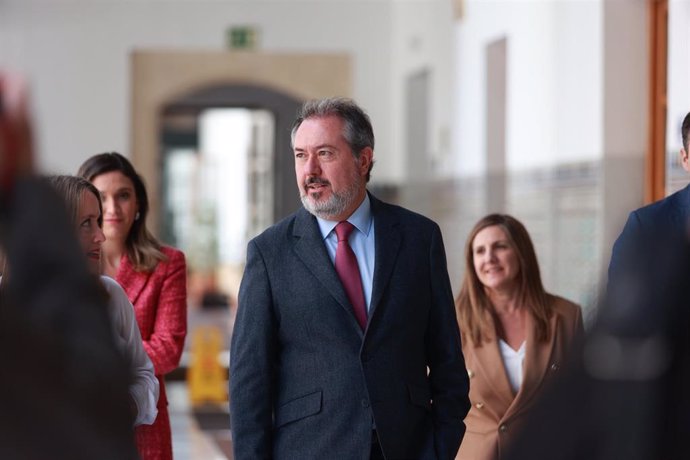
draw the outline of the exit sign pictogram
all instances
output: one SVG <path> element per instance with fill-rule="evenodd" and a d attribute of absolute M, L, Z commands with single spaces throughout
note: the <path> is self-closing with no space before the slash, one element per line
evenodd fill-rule
<path fill-rule="evenodd" d="M 252 50 L 257 48 L 258 44 L 258 31 L 256 27 L 252 26 L 234 26 L 227 29 L 226 34 L 227 44 L 230 49 L 235 49 Z"/>

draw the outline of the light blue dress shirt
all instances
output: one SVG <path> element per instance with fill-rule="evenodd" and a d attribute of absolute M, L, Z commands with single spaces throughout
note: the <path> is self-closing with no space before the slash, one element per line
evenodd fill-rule
<path fill-rule="evenodd" d="M 373 283 L 373 276 L 375 260 L 375 243 L 374 220 L 372 215 L 369 197 L 367 193 L 362 203 L 347 220 L 355 227 L 349 238 L 349 243 L 357 259 L 368 313 L 370 309 Z M 337 245 L 337 236 L 334 229 L 338 222 L 325 220 L 317 217 L 318 224 L 331 260 L 334 264 Z"/>

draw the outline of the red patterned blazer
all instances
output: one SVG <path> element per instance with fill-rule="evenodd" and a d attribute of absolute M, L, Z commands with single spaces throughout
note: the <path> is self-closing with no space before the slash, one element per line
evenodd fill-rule
<path fill-rule="evenodd" d="M 153 445 L 160 442 L 168 444 L 161 447 L 165 450 L 170 449 L 169 422 L 167 412 L 167 397 L 163 380 L 163 376 L 178 367 L 184 344 L 187 328 L 186 264 L 184 254 L 176 249 L 165 246 L 161 250 L 169 259 L 159 263 L 152 272 L 137 272 L 126 254 L 122 257 L 116 278 L 125 290 L 134 307 L 145 350 L 153 363 L 156 375 L 160 383 L 160 394 L 158 405 L 159 414 L 153 426 L 141 426 L 141 434 L 137 428 L 137 440 L 142 458 L 146 458 L 145 451 L 157 448 Z M 143 446 L 142 431 L 151 433 L 157 441 L 151 439 Z M 162 458 L 157 455 L 149 458 Z"/>

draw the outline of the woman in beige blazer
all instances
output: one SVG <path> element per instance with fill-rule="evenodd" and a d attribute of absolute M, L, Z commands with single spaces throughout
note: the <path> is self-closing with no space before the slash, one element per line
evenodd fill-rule
<path fill-rule="evenodd" d="M 459 460 L 487 460 L 500 459 L 511 439 L 528 419 L 531 406 L 546 382 L 559 370 L 570 347 L 583 333 L 581 309 L 573 303 L 545 292 L 542 284 L 536 256 L 529 234 L 520 222 L 508 215 L 491 214 L 480 220 L 470 232 L 465 249 L 465 273 L 460 293 L 456 300 L 457 315 L 462 336 L 464 354 L 470 381 L 470 399 L 472 406 L 465 420 L 467 430 L 457 456 Z"/>

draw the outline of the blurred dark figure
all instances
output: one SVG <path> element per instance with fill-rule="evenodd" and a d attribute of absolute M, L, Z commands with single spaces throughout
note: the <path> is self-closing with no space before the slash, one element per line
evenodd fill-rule
<path fill-rule="evenodd" d="M 631 212 L 623 229 L 613 247 L 608 271 L 609 285 L 620 282 L 619 277 L 629 270 L 630 264 L 642 262 L 638 255 L 638 244 L 654 245 L 663 240 L 657 240 L 661 236 L 689 236 L 690 206 L 690 185 L 689 185 L 665 198 Z M 680 163 L 685 171 L 690 172 L 690 112 L 684 118 L 681 128 L 682 147 L 679 152 Z M 663 265 L 667 264 L 663 260 L 657 262 Z"/>
<path fill-rule="evenodd" d="M 88 272 L 61 201 L 47 185 L 29 176 L 31 152 L 25 100 L 19 88 L 0 74 L 0 246 L 6 257 L 6 268 L 0 288 L 0 407 L 0 459 L 137 459 L 128 404 L 128 373 L 112 339 L 103 292 L 95 278 Z"/>
<path fill-rule="evenodd" d="M 687 442 L 690 438 L 690 272 L 690 248 L 688 220 L 690 216 L 690 186 L 660 201 L 631 212 L 627 222 L 613 249 L 609 269 L 608 289 L 598 313 L 597 321 L 587 337 L 582 352 L 573 357 L 574 367 L 545 395 L 511 454 L 511 459 L 620 459 L 633 460 L 689 458 Z M 683 148 L 680 152 L 682 166 L 690 172 L 689 146 L 690 118 L 689 113 L 682 125 Z"/>
<path fill-rule="evenodd" d="M 586 339 L 583 352 L 575 356 L 572 371 L 564 375 L 545 395 L 507 459 L 620 459 L 688 459 L 687 442 L 690 437 L 690 394 L 687 387 L 690 382 L 690 288 L 690 246 L 687 239 L 677 233 L 661 232 L 655 235 L 656 241 L 638 244 L 636 255 L 629 255 L 631 263 L 621 268 L 618 277 L 612 282 L 595 324 Z"/>

